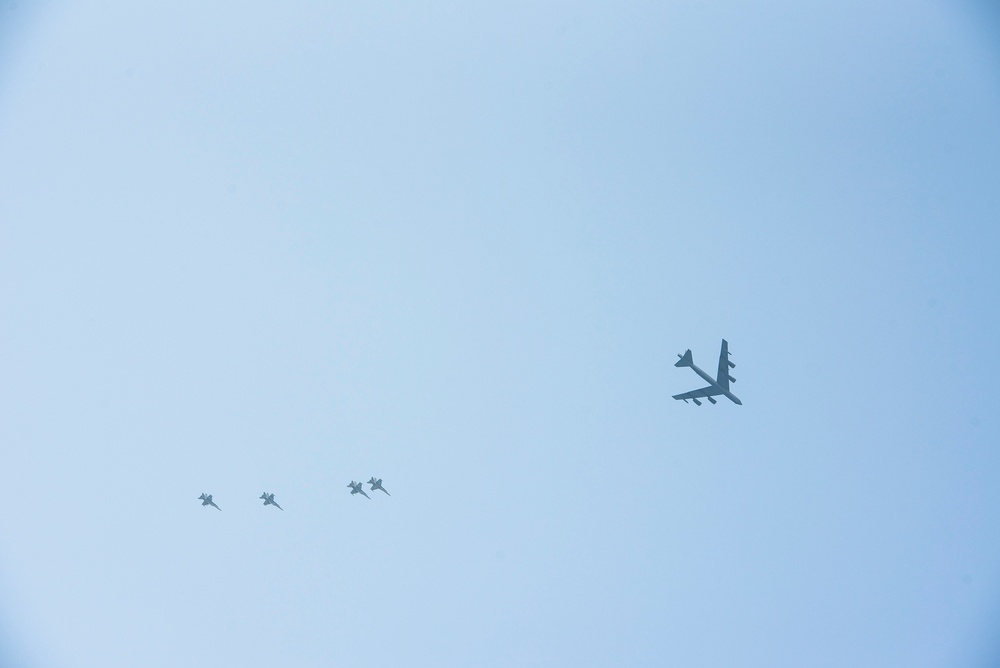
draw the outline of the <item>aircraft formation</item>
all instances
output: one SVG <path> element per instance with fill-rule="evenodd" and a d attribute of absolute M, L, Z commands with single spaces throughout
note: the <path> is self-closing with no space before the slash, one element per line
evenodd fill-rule
<path fill-rule="evenodd" d="M 373 477 L 367 482 L 370 486 L 370 491 L 381 490 L 387 495 L 391 496 L 382 485 L 382 479 L 376 479 Z M 351 494 L 361 494 L 370 500 L 370 498 L 367 493 L 363 490 L 362 483 L 352 481 L 348 485 L 351 490 Z"/>
<path fill-rule="evenodd" d="M 283 508 L 276 502 L 274 493 L 263 492 L 259 498 L 263 500 L 263 506 L 272 505 L 283 511 Z M 391 496 L 387 490 L 383 487 L 381 478 L 376 479 L 374 476 L 367 482 L 370 486 L 370 491 L 380 490 L 389 496 Z M 202 493 L 198 498 L 202 503 L 203 506 L 211 506 L 221 511 L 221 509 L 213 500 L 213 494 Z M 351 494 L 361 494 L 370 500 L 370 498 L 363 488 L 363 483 L 353 481 L 347 486 L 351 488 Z"/>
<path fill-rule="evenodd" d="M 713 404 L 717 404 L 716 396 L 724 396 L 739 406 L 743 402 L 730 391 L 730 385 L 737 380 L 728 372 L 736 366 L 729 358 L 728 342 L 722 339 L 716 377 L 714 378 L 694 364 L 690 348 L 678 356 L 679 360 L 675 363 L 675 367 L 689 367 L 699 376 L 707 382 L 709 386 L 672 396 L 676 400 L 691 401 L 698 406 L 702 405 L 701 398 Z M 352 480 L 347 486 L 351 489 L 351 496 L 359 494 L 370 500 L 371 498 L 363 488 L 363 483 Z M 259 498 L 263 500 L 263 506 L 273 505 L 280 510 L 284 509 L 275 501 L 273 493 L 264 492 Z M 373 476 L 369 480 L 370 491 L 380 490 L 387 495 L 391 496 L 382 484 L 382 479 L 377 479 Z M 198 498 L 204 506 L 211 506 L 221 511 L 220 507 L 214 502 L 211 494 L 203 493 Z"/>

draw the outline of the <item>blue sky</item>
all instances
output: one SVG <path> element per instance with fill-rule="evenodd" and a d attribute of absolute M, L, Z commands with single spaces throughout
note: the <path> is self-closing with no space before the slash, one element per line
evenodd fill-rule
<path fill-rule="evenodd" d="M 6 512 L 0 514 L 0 611 L 7 660 L 27 667 L 292 665 L 579 666 L 992 666 L 1000 650 L 1000 514 L 996 342 L 1000 195 L 1000 36 L 985 5 L 930 2 L 602 3 L 194 3 L 5 3 L 0 11 L 0 359 Z M 670 396 L 699 386 L 695 375 L 672 364 L 687 347 L 711 371 L 721 338 L 729 340 L 742 405 L 684 405 Z M 380 476 L 393 497 L 352 498 L 346 482 Z M 263 490 L 275 493 L 285 512 L 259 506 Z M 200 507 L 199 493 L 211 492 L 224 512 Z"/>

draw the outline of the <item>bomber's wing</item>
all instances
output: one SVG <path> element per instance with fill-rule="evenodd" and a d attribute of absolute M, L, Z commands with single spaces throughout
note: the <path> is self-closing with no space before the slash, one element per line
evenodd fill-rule
<path fill-rule="evenodd" d="M 729 371 L 730 367 L 735 367 L 735 365 L 729 361 L 728 343 L 724 338 L 722 341 L 716 379 L 718 385 L 728 391 L 731 380 L 735 380 L 730 376 Z"/>
<path fill-rule="evenodd" d="M 673 395 L 673 398 L 677 400 L 693 400 L 695 403 L 700 405 L 699 399 L 703 398 L 707 398 L 711 403 L 715 403 L 715 400 L 710 398 L 722 394 L 722 390 L 712 386 L 707 387 L 677 395 Z"/>

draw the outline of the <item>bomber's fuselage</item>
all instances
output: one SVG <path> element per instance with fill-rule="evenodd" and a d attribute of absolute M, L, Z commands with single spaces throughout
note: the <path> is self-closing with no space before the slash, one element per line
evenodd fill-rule
<path fill-rule="evenodd" d="M 690 367 L 701 377 L 712 386 L 720 391 L 720 393 L 728 398 L 738 405 L 742 405 L 742 401 L 728 390 L 721 386 L 718 382 L 692 362 L 691 362 Z"/>

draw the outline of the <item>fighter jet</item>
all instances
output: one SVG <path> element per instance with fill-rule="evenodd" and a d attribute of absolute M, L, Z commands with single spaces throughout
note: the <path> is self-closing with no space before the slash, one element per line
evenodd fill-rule
<path fill-rule="evenodd" d="M 713 379 L 706 373 L 693 363 L 692 353 L 689 348 L 683 355 L 677 355 L 680 359 L 674 366 L 679 367 L 687 366 L 691 368 L 701 377 L 709 383 L 707 387 L 673 396 L 674 399 L 687 401 L 691 400 L 697 405 L 702 405 L 698 398 L 704 398 L 713 404 L 717 403 L 713 396 L 724 395 L 738 405 L 742 405 L 741 400 L 729 391 L 730 382 L 735 382 L 735 378 L 729 375 L 729 368 L 735 368 L 735 364 L 729 360 L 728 343 L 723 339 L 722 341 L 717 374 L 717 378 Z"/>
<path fill-rule="evenodd" d="M 272 505 L 276 506 L 279 510 L 283 510 L 280 505 L 275 502 L 273 493 L 269 494 L 265 492 L 258 498 L 265 500 L 263 506 Z"/>
<path fill-rule="evenodd" d="M 352 489 L 351 493 L 352 495 L 360 493 L 370 500 L 370 498 L 362 488 L 362 483 L 358 483 L 353 481 L 347 486 Z"/>
<path fill-rule="evenodd" d="M 212 506 L 221 511 L 221 509 L 214 503 L 212 495 L 203 493 L 197 498 L 202 501 L 202 506 Z"/>
<path fill-rule="evenodd" d="M 382 479 L 375 479 L 373 476 L 368 482 L 371 487 L 371 491 L 378 489 L 391 496 L 385 489 L 382 485 Z"/>

